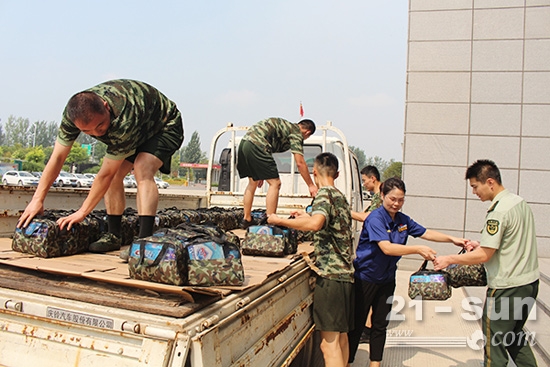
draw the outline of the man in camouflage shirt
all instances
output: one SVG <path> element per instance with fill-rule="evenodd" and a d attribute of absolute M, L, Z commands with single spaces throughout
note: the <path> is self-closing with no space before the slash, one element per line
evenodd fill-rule
<path fill-rule="evenodd" d="M 375 166 L 369 165 L 364 167 L 361 171 L 362 181 L 364 188 L 368 191 L 373 193 L 370 201 L 370 205 L 362 212 L 358 212 L 352 211 L 352 219 L 359 221 L 364 221 L 369 214 L 375 209 L 376 209 L 382 205 L 382 200 L 380 194 L 380 188 L 382 184 L 380 180 L 380 174 L 378 170 Z"/>
<path fill-rule="evenodd" d="M 262 186 L 264 179 L 269 185 L 266 197 L 266 214 L 276 213 L 279 193 L 281 183 L 276 163 L 272 155 L 273 153 L 284 152 L 290 149 L 294 156 L 297 168 L 308 187 L 312 198 L 316 195 L 317 189 L 310 176 L 309 171 L 303 155 L 303 141 L 313 134 L 316 128 L 313 121 L 305 119 L 296 124 L 280 118 L 268 118 L 257 123 L 248 130 L 239 145 L 237 167 L 240 178 L 249 177 L 249 182 L 245 191 L 243 200 L 244 210 L 244 217 L 241 227 L 245 229 L 252 224 L 251 212 L 256 189 Z"/>
<path fill-rule="evenodd" d="M 112 80 L 75 94 L 69 101 L 65 109 L 52 155 L 45 168 L 34 196 L 21 217 L 17 227 L 26 227 L 35 215 L 43 212 L 44 208 L 43 203 L 49 189 L 58 176 L 73 144 L 81 132 L 91 136 L 107 145 L 107 152 L 89 193 L 79 210 L 69 216 L 60 218 L 57 222 L 61 228 L 71 229 L 72 225 L 80 222 L 90 213 L 103 197 L 107 211 L 109 232 L 98 241 L 91 244 L 89 250 L 95 252 L 103 252 L 119 249 L 121 244 L 120 228 L 122 214 L 125 208 L 124 178 L 133 168 L 138 187 L 137 202 L 140 225 L 140 237 L 151 235 L 158 204 L 158 189 L 154 180 L 154 174 L 159 170 L 164 173 L 169 173 L 171 156 L 183 143 L 183 124 L 180 112 L 175 104 L 154 87 L 142 82 L 131 80 Z"/>
<path fill-rule="evenodd" d="M 348 201 L 342 193 L 334 187 L 334 181 L 338 175 L 338 158 L 331 153 L 325 152 L 316 157 L 313 170 L 314 178 L 319 190 L 313 202 L 311 215 L 301 211 L 292 214 L 296 218 L 281 218 L 274 214 L 269 215 L 268 220 L 270 224 L 286 226 L 300 230 L 315 232 L 313 241 L 315 257 L 315 263 L 310 266 L 318 275 L 314 292 L 313 315 L 316 329 L 321 331 L 321 347 L 324 357 L 326 366 L 347 366 L 349 352 L 347 332 L 353 328 L 354 320 L 354 302 L 353 283 L 354 279 L 353 256 L 353 239 L 351 227 L 351 215 Z"/>

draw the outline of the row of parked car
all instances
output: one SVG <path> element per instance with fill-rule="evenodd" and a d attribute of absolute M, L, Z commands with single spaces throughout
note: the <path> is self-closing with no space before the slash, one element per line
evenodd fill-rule
<path fill-rule="evenodd" d="M 4 173 L 2 177 L 2 184 L 6 185 L 29 186 L 37 186 L 42 173 L 40 172 L 32 172 L 11 170 Z M 66 172 L 61 172 L 53 184 L 54 187 L 62 187 L 66 186 L 79 187 L 91 187 L 96 174 L 74 174 Z"/>
<path fill-rule="evenodd" d="M 11 170 L 4 173 L 2 177 L 2 184 L 5 185 L 30 186 L 37 186 L 42 172 L 32 172 Z M 66 172 L 61 172 L 53 184 L 54 187 L 91 187 L 96 175 L 88 173 L 82 174 L 74 174 Z M 137 184 L 133 175 L 129 175 L 124 178 L 124 186 L 127 188 L 136 188 Z M 158 188 L 168 188 L 169 184 L 164 180 L 154 177 Z"/>
<path fill-rule="evenodd" d="M 129 175 L 124 178 L 124 187 L 129 188 L 135 188 L 137 187 L 137 183 L 135 179 L 134 175 Z M 155 182 L 158 188 L 165 189 L 169 187 L 169 183 L 159 178 L 155 177 Z"/>

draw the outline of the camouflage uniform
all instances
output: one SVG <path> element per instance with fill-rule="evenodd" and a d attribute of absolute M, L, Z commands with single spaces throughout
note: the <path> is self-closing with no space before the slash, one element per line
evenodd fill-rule
<path fill-rule="evenodd" d="M 314 234 L 314 243 L 316 260 L 315 265 L 319 268 L 318 275 L 322 277 L 347 282 L 354 282 L 353 255 L 353 238 L 351 228 L 351 215 L 348 202 L 344 195 L 334 187 L 321 187 L 312 204 L 312 215 L 321 214 L 325 217 L 325 227 Z"/>
<path fill-rule="evenodd" d="M 237 169 L 241 178 L 250 177 L 255 180 L 279 178 L 276 163 L 271 153 L 284 152 L 290 149 L 292 153 L 303 154 L 303 137 L 299 125 L 280 118 L 268 118 L 257 123 L 249 128 L 239 145 L 238 152 Z"/>
<path fill-rule="evenodd" d="M 370 212 L 371 212 L 375 209 L 379 208 L 382 204 L 382 201 L 380 193 L 374 193 L 372 197 L 371 198 L 371 202 L 369 206 L 365 211 L 365 213 Z"/>
<path fill-rule="evenodd" d="M 252 142 L 263 150 L 268 153 L 284 152 L 290 149 L 292 153 L 296 153 L 303 154 L 303 137 L 300 131 L 299 125 L 280 118 L 268 118 L 257 123 L 249 128 L 243 139 Z"/>
<path fill-rule="evenodd" d="M 116 160 L 125 159 L 135 154 L 139 147 L 158 134 L 162 134 L 162 148 L 173 152 L 178 149 L 183 141 L 183 125 L 181 115 L 175 103 L 170 100 L 154 87 L 142 82 L 131 80 L 111 80 L 86 90 L 96 94 L 109 104 L 111 112 L 110 127 L 105 135 L 93 137 L 107 145 L 107 152 L 106 157 Z M 67 146 L 71 145 L 81 132 L 69 118 L 65 109 L 59 130 L 57 140 L 61 144 Z"/>

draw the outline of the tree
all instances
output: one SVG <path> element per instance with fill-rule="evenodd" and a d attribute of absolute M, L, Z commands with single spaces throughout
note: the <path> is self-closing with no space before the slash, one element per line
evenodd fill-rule
<path fill-rule="evenodd" d="M 32 145 L 37 146 L 42 146 L 44 147 L 53 146 L 57 138 L 58 126 L 55 121 L 48 122 L 44 121 L 37 121 L 32 124 L 30 134 L 32 134 Z"/>
<path fill-rule="evenodd" d="M 361 169 L 366 166 L 366 156 L 363 150 L 357 147 L 351 146 L 350 144 L 349 148 L 356 156 L 357 157 L 359 169 Z"/>
<path fill-rule="evenodd" d="M 370 157 L 366 160 L 365 165 L 372 165 L 376 167 L 378 167 L 377 168 L 381 174 L 385 171 L 390 164 L 392 162 L 389 162 L 378 156 L 374 156 L 376 157 Z"/>
<path fill-rule="evenodd" d="M 402 162 L 394 161 L 392 160 L 391 164 L 384 171 L 382 175 L 382 179 L 385 180 L 392 177 L 397 177 L 401 178 L 402 176 Z"/>
<path fill-rule="evenodd" d="M 0 122 L 0 146 L 3 145 L 4 145 L 5 135 L 3 131 L 3 127 L 1 123 Z M 0 121 L 1 122 L 1 118 Z"/>
<path fill-rule="evenodd" d="M 198 132 L 194 131 L 189 142 L 183 149 L 181 161 L 188 163 L 198 163 L 205 157 L 205 153 L 201 151 L 200 144 L 200 137 Z"/>
<path fill-rule="evenodd" d="M 33 140 L 29 140 L 29 136 L 32 138 L 29 133 L 30 124 L 29 120 L 21 117 L 16 118 L 12 115 L 10 115 L 7 120 L 5 127 L 6 133 L 5 145 L 9 146 L 13 146 L 19 144 L 23 147 L 28 147 Z"/>
<path fill-rule="evenodd" d="M 206 154 L 200 150 L 200 137 L 198 132 L 194 131 L 189 142 L 186 146 L 181 149 L 182 153 L 180 162 L 191 163 L 199 163 L 206 158 Z M 189 180 L 193 180 L 195 176 L 195 173 L 193 169 L 187 169 L 187 172 L 183 171 L 183 172 L 179 171 L 179 173 L 187 176 Z"/>
<path fill-rule="evenodd" d="M 42 146 L 36 146 L 38 147 L 29 148 L 25 156 L 25 160 L 29 162 L 42 163 L 40 164 L 44 165 L 45 158 L 45 154 L 43 149 Z"/>
<path fill-rule="evenodd" d="M 74 143 L 72 147 L 66 160 L 67 165 L 68 164 L 76 164 L 83 163 L 87 162 L 89 158 L 87 152 L 87 150 L 83 148 L 78 144 Z"/>
<path fill-rule="evenodd" d="M 45 154 L 42 146 L 39 146 L 27 149 L 27 152 L 25 156 L 25 160 L 23 162 L 23 170 L 30 171 L 42 171 L 45 166 Z"/>

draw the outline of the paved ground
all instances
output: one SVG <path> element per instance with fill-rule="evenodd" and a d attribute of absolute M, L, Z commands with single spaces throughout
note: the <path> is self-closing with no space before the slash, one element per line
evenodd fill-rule
<path fill-rule="evenodd" d="M 474 287 L 454 289 L 452 297 L 445 301 L 425 301 L 421 304 L 416 303 L 408 298 L 407 292 L 409 275 L 418 268 L 419 262 L 402 259 L 397 274 L 396 300 L 392 306 L 402 320 L 394 320 L 390 322 L 382 366 L 389 367 L 429 367 L 458 367 L 483 366 L 483 353 L 480 342 L 476 343 L 481 335 L 479 320 L 467 320 L 472 314 L 465 304 L 467 298 L 478 301 L 473 304 L 480 308 L 485 297 L 486 287 Z M 533 348 L 539 367 L 550 366 L 550 259 L 540 258 L 539 263 L 541 274 L 537 307 L 531 314 L 531 320 L 526 323 L 526 332 L 535 337 Z M 369 344 L 361 344 L 352 367 L 362 367 L 369 365 Z M 511 361 L 509 367 L 515 366 Z"/>
<path fill-rule="evenodd" d="M 477 336 L 476 332 L 480 329 L 478 321 L 466 321 L 464 315 L 471 316 L 462 306 L 462 302 L 466 297 L 462 289 L 453 289 L 453 296 L 445 301 L 425 301 L 421 303 L 410 300 L 407 294 L 408 281 L 410 274 L 415 270 L 397 270 L 397 285 L 393 307 L 395 313 L 389 326 L 385 352 L 382 366 L 392 367 L 401 366 L 443 367 L 447 366 L 474 367 L 482 366 L 483 354 L 478 345 L 472 344 L 476 350 L 468 346 L 468 339 Z M 368 344 L 361 344 L 352 367 L 368 366 L 369 360 Z"/>

